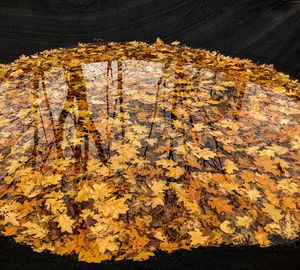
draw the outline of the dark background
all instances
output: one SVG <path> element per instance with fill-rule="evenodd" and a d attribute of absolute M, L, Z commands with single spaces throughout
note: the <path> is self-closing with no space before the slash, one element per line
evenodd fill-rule
<path fill-rule="evenodd" d="M 98 40 L 111 41 L 141 40 L 153 43 L 158 35 L 166 42 L 177 40 L 191 47 L 200 47 L 219 51 L 228 55 L 249 58 L 261 63 L 273 63 L 278 69 L 290 74 L 295 78 L 300 78 L 300 0 L 283 0 L 0 0 L 0 62 L 5 63 L 15 59 L 21 54 L 31 54 L 45 49 L 76 45 L 79 42 L 93 42 Z"/>
<path fill-rule="evenodd" d="M 296 79 L 300 79 L 300 1 L 276 0 L 88 0 L 0 0 L 0 63 L 8 63 L 23 54 L 28 55 L 45 49 L 74 46 L 79 42 L 120 41 L 138 40 L 152 42 L 159 36 L 166 42 L 177 40 L 189 46 L 215 50 L 227 55 L 251 59 L 258 63 L 273 63 L 277 69 L 289 74 Z M 73 257 L 62 257 L 44 253 L 36 253 L 25 247 L 14 243 L 11 239 L 0 237 L 0 269 L 32 270 L 49 269 L 59 270 L 88 269 L 152 270 L 207 269 L 273 269 L 300 269 L 300 241 L 270 248 L 247 247 L 243 248 L 224 247 L 216 248 L 201 248 L 191 251 L 180 251 L 170 254 L 161 253 L 146 262 L 132 262 L 128 261 L 103 263 L 98 265 L 78 262 Z"/>

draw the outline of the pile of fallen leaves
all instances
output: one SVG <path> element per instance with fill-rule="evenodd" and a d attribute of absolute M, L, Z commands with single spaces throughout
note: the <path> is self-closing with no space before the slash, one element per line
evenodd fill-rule
<path fill-rule="evenodd" d="M 80 261 L 97 262 L 113 258 L 117 260 L 125 259 L 144 260 L 159 250 L 170 252 L 180 249 L 189 249 L 201 246 L 217 246 L 223 244 L 265 246 L 298 238 L 300 230 L 300 154 L 299 82 L 267 65 L 257 65 L 248 60 L 227 57 L 214 52 L 180 46 L 177 41 L 167 46 L 159 39 L 153 45 L 138 42 L 79 45 L 75 48 L 50 50 L 29 57 L 24 56 L 9 65 L 1 66 L 0 77 L 0 231 L 2 235 L 11 236 L 18 242 L 32 246 L 38 252 L 48 250 L 56 254 L 77 254 Z"/>

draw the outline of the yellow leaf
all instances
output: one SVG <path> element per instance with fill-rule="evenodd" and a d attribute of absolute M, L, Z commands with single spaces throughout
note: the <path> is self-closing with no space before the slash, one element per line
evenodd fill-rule
<path fill-rule="evenodd" d="M 207 148 L 204 148 L 192 147 L 192 152 L 196 157 L 205 159 L 206 160 L 210 160 L 208 159 L 212 158 L 216 157 L 216 153 Z M 190 144 L 189 145 L 190 147 Z"/>
<path fill-rule="evenodd" d="M 15 235 L 18 230 L 20 230 L 21 227 L 19 226 L 5 226 L 4 228 L 3 235 L 8 236 L 10 236 Z"/>
<path fill-rule="evenodd" d="M 47 230 L 40 225 L 30 221 L 27 222 L 23 224 L 22 223 L 22 227 L 26 227 L 28 229 L 24 231 L 22 231 L 22 235 L 24 233 L 26 235 L 31 235 L 35 238 L 40 238 L 38 239 L 44 238 L 47 234 L 48 233 Z"/>
<path fill-rule="evenodd" d="M 41 183 L 46 186 L 49 185 L 57 185 L 60 181 L 62 177 L 63 176 L 59 174 L 55 174 L 53 175 L 49 175 L 44 177 L 44 179 L 42 179 Z"/>
<path fill-rule="evenodd" d="M 151 185 L 151 189 L 154 195 L 158 195 L 162 193 L 166 188 L 166 186 L 167 182 L 162 180 L 155 180 L 157 181 L 153 181 Z"/>
<path fill-rule="evenodd" d="M 170 159 L 161 159 L 155 162 L 157 163 L 155 164 L 160 165 L 164 168 L 168 168 L 172 166 L 176 166 L 177 164 L 176 162 Z"/>
<path fill-rule="evenodd" d="M 13 173 L 20 167 L 24 164 L 24 161 L 26 161 L 26 158 L 24 157 L 21 158 L 12 160 L 9 166 L 8 167 L 8 173 L 11 174 Z"/>
<path fill-rule="evenodd" d="M 290 179 L 284 179 L 279 181 L 277 187 L 279 190 L 283 190 L 286 193 L 292 195 L 295 193 L 300 191 L 298 185 Z"/>
<path fill-rule="evenodd" d="M 56 219 L 56 220 L 58 223 L 58 227 L 60 227 L 62 232 L 66 232 L 73 233 L 73 227 L 74 221 L 66 214 L 60 214 Z"/>
<path fill-rule="evenodd" d="M 260 229 L 256 232 L 255 233 L 255 238 L 260 246 L 269 246 L 270 244 L 270 240 L 268 238 L 268 233 L 267 233 L 261 229 Z"/>
<path fill-rule="evenodd" d="M 274 90 L 280 93 L 285 93 L 286 91 L 286 89 L 282 86 L 276 86 L 278 87 L 273 87 L 273 91 Z"/>
<path fill-rule="evenodd" d="M 209 238 L 209 236 L 204 236 L 202 232 L 198 229 L 196 229 L 193 231 L 188 232 L 191 237 L 191 243 L 193 246 L 197 246 L 199 245 L 204 246 L 202 245 L 207 245 L 207 241 Z"/>
<path fill-rule="evenodd" d="M 21 69 L 17 69 L 19 70 L 16 70 L 10 73 L 11 76 L 13 77 L 17 77 L 22 74 L 23 74 L 23 70 Z"/>
<path fill-rule="evenodd" d="M 95 241 L 96 245 L 97 243 L 98 251 L 102 254 L 104 254 L 107 250 L 112 252 L 118 249 L 118 245 L 116 241 L 116 237 L 112 235 L 107 235 L 109 236 L 101 237 L 97 238 Z"/>
<path fill-rule="evenodd" d="M 81 261 L 84 261 L 90 263 L 99 263 L 103 261 L 111 259 L 112 255 L 108 254 L 109 253 L 101 254 L 101 253 L 96 250 L 98 249 L 92 249 L 86 250 L 82 248 L 79 253 L 78 255 L 78 259 Z"/>
<path fill-rule="evenodd" d="M 169 167 L 168 170 L 169 170 L 166 174 L 167 177 L 169 177 L 177 179 L 181 177 L 185 172 L 186 171 L 182 168 L 178 166 L 174 167 Z"/>
<path fill-rule="evenodd" d="M 152 256 L 154 256 L 154 253 L 151 251 L 144 251 L 140 252 L 137 256 L 136 254 L 134 257 L 131 258 L 135 261 L 142 261 L 147 259 Z"/>
<path fill-rule="evenodd" d="M 254 156 L 259 152 L 259 148 L 261 147 L 257 146 L 252 146 L 254 147 L 249 147 L 245 149 L 246 153 L 247 153 L 252 156 Z"/>
<path fill-rule="evenodd" d="M 112 198 L 106 201 L 102 202 L 95 202 L 95 205 L 100 213 L 104 213 L 102 214 L 106 217 L 110 216 L 117 219 L 120 214 L 124 214 L 126 213 L 128 209 L 128 205 L 124 202 L 128 199 L 125 197 L 122 198 L 116 199 L 117 198 Z"/>
<path fill-rule="evenodd" d="M 207 128 L 207 126 L 201 123 L 195 123 L 197 124 L 193 124 L 193 129 L 191 129 L 197 132 L 201 131 L 206 128 Z"/>
<path fill-rule="evenodd" d="M 224 222 L 220 224 L 220 229 L 224 232 L 228 234 L 231 234 L 235 232 L 235 229 L 230 227 L 231 224 L 229 220 L 225 220 Z"/>
<path fill-rule="evenodd" d="M 269 215 L 275 222 L 279 222 L 282 219 L 283 215 L 281 213 L 283 212 L 279 209 L 276 209 L 272 204 L 266 203 L 265 202 L 263 209 L 262 207 L 262 211 L 263 211 Z"/>
<path fill-rule="evenodd" d="M 10 120 L 8 119 L 0 119 L 0 127 L 4 127 L 8 125 L 10 122 Z"/>
<path fill-rule="evenodd" d="M 109 168 L 103 164 L 98 160 L 94 159 L 90 160 L 89 160 L 87 164 L 87 169 L 89 173 L 94 173 L 100 176 L 106 177 L 104 176 L 109 176 L 110 172 Z"/>
<path fill-rule="evenodd" d="M 248 196 L 250 200 L 255 201 L 259 198 L 261 197 L 261 196 L 260 192 L 256 189 L 250 189 L 246 191 L 246 195 Z"/>
<path fill-rule="evenodd" d="M 175 45 L 180 45 L 180 41 L 174 41 L 170 44 Z"/>
<path fill-rule="evenodd" d="M 17 213 L 11 212 L 7 212 L 4 214 L 4 218 L 3 225 L 10 224 L 12 224 L 14 226 L 19 226 L 20 224 L 17 218 L 20 215 Z M 1 212 L 0 214 L 1 216 Z"/>
<path fill-rule="evenodd" d="M 237 216 L 236 219 L 236 225 L 239 227 L 245 227 L 246 229 L 250 229 L 249 228 L 253 221 L 253 219 L 247 216 Z"/>
<path fill-rule="evenodd" d="M 163 40 L 161 38 L 157 37 L 156 39 L 156 43 L 160 44 L 164 44 Z"/>
<path fill-rule="evenodd" d="M 45 206 L 47 210 L 52 212 L 54 214 L 59 214 L 65 212 L 67 210 L 63 200 L 55 197 L 53 198 L 47 198 L 45 201 Z"/>
<path fill-rule="evenodd" d="M 232 174 L 233 172 L 238 170 L 238 168 L 235 164 L 235 163 L 228 159 L 227 158 L 224 162 L 224 166 L 223 167 L 226 171 L 228 174 Z"/>

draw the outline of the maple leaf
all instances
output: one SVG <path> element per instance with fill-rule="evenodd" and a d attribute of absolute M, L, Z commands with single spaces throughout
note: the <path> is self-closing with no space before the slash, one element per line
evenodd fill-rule
<path fill-rule="evenodd" d="M 269 156 L 265 155 L 261 155 L 261 156 L 255 158 L 254 163 L 257 166 L 261 168 L 265 171 L 274 173 L 275 171 L 276 173 L 277 167 L 276 162 L 272 160 Z"/>
<path fill-rule="evenodd" d="M 164 201 L 164 195 L 163 193 L 161 194 L 156 196 L 151 199 L 151 203 L 153 208 L 155 208 L 155 207 L 160 205 L 164 206 L 165 202 Z"/>
<path fill-rule="evenodd" d="M 118 245 L 116 241 L 116 236 L 112 235 L 109 235 L 104 237 L 98 238 L 95 241 L 96 245 L 97 243 L 97 248 L 100 253 L 103 254 L 107 251 L 107 250 L 112 252 L 118 249 Z"/>
<path fill-rule="evenodd" d="M 169 177 L 177 179 L 181 177 L 185 172 L 185 169 L 182 168 L 178 166 L 174 167 L 169 167 L 168 170 L 169 170 L 166 174 L 167 177 Z"/>
<path fill-rule="evenodd" d="M 142 261 L 147 259 L 152 256 L 154 256 L 154 253 L 151 251 L 143 251 L 138 254 L 132 257 L 133 260 L 136 261 Z"/>
<path fill-rule="evenodd" d="M 65 235 L 64 242 L 64 246 L 60 246 L 60 245 L 55 246 L 55 251 L 59 254 L 61 255 L 68 254 L 72 253 L 74 251 L 77 253 L 79 253 L 81 249 L 82 249 L 85 247 L 87 238 L 86 237 L 86 233 L 84 230 L 80 230 L 80 232 L 79 234 L 71 235 Z"/>
<path fill-rule="evenodd" d="M 75 162 L 74 159 L 69 158 L 67 159 L 56 159 L 53 163 L 52 165 L 54 169 L 59 170 L 57 171 L 62 171 L 66 170 L 67 167 L 71 165 L 71 164 Z"/>
<path fill-rule="evenodd" d="M 280 209 L 275 209 L 277 208 L 273 205 L 268 203 L 264 203 L 264 208 L 263 206 L 262 211 L 268 214 L 275 222 L 279 222 L 282 218 L 283 217 L 282 212 Z"/>
<path fill-rule="evenodd" d="M 178 154 L 185 155 L 188 153 L 188 149 L 187 149 L 186 145 L 180 145 L 174 148 L 174 149 Z"/>
<path fill-rule="evenodd" d="M 3 127 L 7 126 L 10 122 L 10 120 L 8 119 L 0 119 L 0 126 Z"/>
<path fill-rule="evenodd" d="M 53 198 L 47 198 L 45 201 L 45 206 L 47 210 L 52 212 L 53 214 L 57 214 L 61 213 L 66 212 L 67 209 L 65 204 L 63 200 L 55 197 Z"/>
<path fill-rule="evenodd" d="M 175 120 L 172 122 L 174 127 L 177 129 L 183 128 L 183 123 L 182 122 L 178 120 Z"/>
<path fill-rule="evenodd" d="M 209 236 L 204 236 L 202 232 L 198 229 L 193 230 L 195 231 L 191 231 L 187 233 L 191 236 L 191 243 L 193 246 L 197 246 L 201 245 L 199 246 L 207 245 L 207 241 L 209 238 Z"/>
<path fill-rule="evenodd" d="M 161 194 L 165 190 L 167 189 L 166 184 L 167 186 L 167 182 L 162 180 L 155 180 L 157 181 L 153 181 L 151 185 L 151 189 L 153 192 L 153 193 L 155 196 Z"/>
<path fill-rule="evenodd" d="M 290 179 L 284 179 L 279 181 L 277 187 L 279 190 L 283 190 L 285 193 L 293 195 L 294 193 L 299 192 L 299 188 L 297 184 Z"/>
<path fill-rule="evenodd" d="M 135 250 L 139 250 L 141 249 L 148 244 L 150 240 L 149 239 L 148 237 L 144 235 L 140 235 L 140 234 L 136 229 L 132 229 L 129 234 L 131 236 L 132 240 L 132 249 Z"/>
<path fill-rule="evenodd" d="M 113 190 L 105 183 L 99 183 L 101 184 L 96 183 L 92 184 L 87 183 L 85 184 L 80 186 L 81 189 L 78 192 L 76 196 L 75 201 L 78 202 L 88 201 L 88 200 L 92 199 L 96 201 L 100 200 L 100 201 L 111 196 L 113 192 Z"/>
<path fill-rule="evenodd" d="M 224 119 L 220 121 L 219 120 L 218 125 L 222 126 L 220 127 L 229 128 L 233 130 L 237 130 L 239 129 L 239 125 L 238 122 L 233 121 L 229 119 Z"/>
<path fill-rule="evenodd" d="M 13 160 L 12 159 L 10 165 L 7 169 L 8 173 L 11 174 L 13 173 L 24 164 L 25 161 L 27 161 L 26 157 L 21 157 L 21 158 Z"/>
<path fill-rule="evenodd" d="M 155 207 L 159 205 L 164 205 L 164 191 L 167 189 L 166 184 L 167 184 L 166 181 L 162 181 L 162 180 L 160 181 L 153 181 L 151 185 L 151 189 L 154 197 L 151 199 L 152 203 L 152 207 Z"/>
<path fill-rule="evenodd" d="M 73 233 L 73 231 L 74 221 L 66 214 L 59 214 L 61 215 L 57 216 L 55 220 L 58 222 L 58 227 L 62 229 L 61 230 L 62 232 L 66 232 Z"/>
<path fill-rule="evenodd" d="M 174 41 L 170 44 L 175 45 L 180 45 L 180 41 Z"/>
<path fill-rule="evenodd" d="M 271 158 L 274 157 L 275 157 L 275 152 L 269 148 L 270 149 L 266 149 L 259 151 L 259 155 L 265 155 Z"/>
<path fill-rule="evenodd" d="M 178 243 L 174 242 L 164 241 L 165 242 L 161 242 L 160 245 L 160 249 L 164 251 L 169 253 L 174 251 L 178 249 Z"/>
<path fill-rule="evenodd" d="M 99 183 L 96 183 L 92 185 L 93 191 L 90 192 L 90 198 L 93 198 L 95 200 L 102 200 L 106 198 L 110 197 L 113 192 L 112 188 L 109 187 L 106 183 L 102 183 L 98 184 Z"/>
<path fill-rule="evenodd" d="M 198 148 L 196 149 L 192 149 L 194 150 L 193 153 L 194 153 L 196 157 L 206 159 L 204 160 L 208 160 L 217 156 L 216 153 L 207 148 L 202 148 L 204 149 Z"/>
<path fill-rule="evenodd" d="M 81 261 L 84 261 L 90 263 L 99 263 L 103 261 L 111 259 L 112 255 L 108 254 L 109 253 L 102 254 L 96 249 L 91 249 L 85 250 L 87 249 L 81 249 L 78 255 L 78 259 Z"/>
<path fill-rule="evenodd" d="M 294 239 L 298 237 L 299 225 L 296 220 L 294 216 L 290 214 L 287 214 L 286 216 L 285 223 L 283 227 L 284 235 L 289 239 Z"/>
<path fill-rule="evenodd" d="M 5 216 L 4 217 L 3 225 L 10 224 L 14 226 L 19 226 L 20 224 L 19 220 L 18 219 L 19 214 L 17 213 L 11 212 L 7 212 L 1 215 Z M 0 216 L 1 214 L 1 209 L 0 211 Z"/>
<path fill-rule="evenodd" d="M 46 186 L 51 185 L 55 185 L 59 184 L 60 180 L 61 182 L 62 176 L 63 175 L 57 174 L 53 175 L 50 175 L 46 176 L 42 179 L 41 184 Z"/>
<path fill-rule="evenodd" d="M 249 228 L 253 221 L 253 219 L 247 216 L 237 216 L 236 219 L 236 225 L 239 227 L 245 227 L 246 229 L 250 229 Z"/>
<path fill-rule="evenodd" d="M 147 132 L 148 130 L 148 128 L 144 126 L 138 125 L 133 125 L 132 127 L 135 132 L 139 134 L 143 134 Z"/>
<path fill-rule="evenodd" d="M 271 245 L 270 244 L 270 240 L 268 238 L 268 233 L 267 233 L 260 228 L 256 233 L 255 231 L 255 238 L 260 246 L 264 246 L 263 247 Z"/>
<path fill-rule="evenodd" d="M 224 222 L 220 224 L 220 229 L 227 234 L 233 234 L 235 231 L 235 229 L 231 227 L 230 228 L 231 222 L 229 220 L 225 220 Z"/>
<path fill-rule="evenodd" d="M 261 197 L 261 193 L 256 189 L 248 189 L 246 192 L 246 194 L 250 200 L 255 201 L 259 198 Z"/>
<path fill-rule="evenodd" d="M 79 202 L 88 201 L 90 199 L 90 195 L 93 194 L 93 189 L 90 185 L 86 184 L 79 187 L 81 188 L 78 192 L 75 198 L 75 202 Z"/>
<path fill-rule="evenodd" d="M 95 212 L 89 209 L 83 209 L 81 212 L 80 217 L 85 220 L 89 217 L 93 217 L 95 216 Z"/>
<path fill-rule="evenodd" d="M 296 204 L 296 200 L 293 198 L 289 197 L 285 197 L 283 198 L 282 199 L 282 203 L 284 207 L 288 208 L 293 209 L 297 207 Z"/>
<path fill-rule="evenodd" d="M 246 153 L 247 153 L 252 156 L 254 156 L 258 154 L 260 147 L 258 146 L 252 146 L 254 147 L 249 147 L 245 149 Z"/>
<path fill-rule="evenodd" d="M 199 132 L 206 128 L 207 128 L 207 126 L 201 123 L 195 123 L 197 124 L 193 124 L 193 130 L 197 132 Z"/>
<path fill-rule="evenodd" d="M 155 232 L 154 237 L 159 240 L 161 241 L 165 241 L 167 239 L 165 235 L 160 231 L 156 231 L 158 232 Z"/>
<path fill-rule="evenodd" d="M 145 140 L 147 141 L 147 142 L 150 146 L 154 146 L 155 144 L 156 142 L 157 144 L 157 139 L 153 138 Z"/>
<path fill-rule="evenodd" d="M 226 171 L 228 174 L 232 174 L 233 172 L 238 170 L 238 168 L 233 161 L 232 161 L 228 159 L 227 158 L 224 162 L 224 166 L 223 167 Z"/>
<path fill-rule="evenodd" d="M 294 140 L 290 143 L 292 147 L 292 149 L 296 150 L 300 149 L 300 137 L 299 135 L 295 135 L 294 138 Z"/>
<path fill-rule="evenodd" d="M 214 209 L 216 209 L 219 214 L 224 213 L 228 214 L 232 214 L 233 212 L 234 207 L 230 204 L 229 205 L 230 201 L 229 199 L 217 198 L 213 198 L 208 201 L 208 204 Z"/>
<path fill-rule="evenodd" d="M 102 213 L 103 213 L 103 215 L 107 217 L 110 216 L 117 219 L 120 214 L 125 214 L 128 210 L 128 205 L 124 202 L 128 199 L 125 197 L 117 199 L 113 197 L 113 198 L 103 202 L 95 202 L 95 205 L 99 212 Z"/>
<path fill-rule="evenodd" d="M 40 238 L 40 239 L 45 237 L 46 236 L 48 232 L 44 227 L 39 224 L 30 221 L 26 221 L 28 222 L 22 224 L 22 227 L 24 227 L 27 229 L 24 231 L 22 231 L 22 234 L 31 235 L 35 238 Z"/>
<path fill-rule="evenodd" d="M 128 156 L 124 154 L 125 155 L 118 155 L 110 157 L 109 162 L 110 162 L 109 167 L 109 169 L 116 171 L 121 170 L 127 169 L 128 167 L 127 163 L 130 159 L 130 156 Z"/>
<path fill-rule="evenodd" d="M 178 164 L 174 161 L 169 159 L 161 159 L 157 161 L 156 162 L 157 165 L 161 165 L 164 168 L 169 169 L 167 168 L 175 166 Z"/>
<path fill-rule="evenodd" d="M 5 228 L 3 232 L 2 231 L 3 235 L 7 236 L 11 236 L 16 234 L 17 231 L 21 229 L 21 227 L 19 226 L 7 226 L 3 227 Z"/>

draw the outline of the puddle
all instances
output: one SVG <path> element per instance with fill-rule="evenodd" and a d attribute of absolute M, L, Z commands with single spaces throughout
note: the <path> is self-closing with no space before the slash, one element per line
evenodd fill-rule
<path fill-rule="evenodd" d="M 98 262 L 112 258 L 142 260 L 154 255 L 157 250 L 171 251 L 202 246 L 217 246 L 222 244 L 267 246 L 296 239 L 300 230 L 299 192 L 300 176 L 300 130 L 299 83 L 267 66 L 257 66 L 249 61 L 231 58 L 203 50 L 164 44 L 160 41 L 151 45 L 135 42 L 98 45 L 81 45 L 75 48 L 48 51 L 29 57 L 23 56 L 0 72 L 0 233 L 6 236 L 11 236 L 18 242 L 29 245 L 38 252 L 46 250 L 62 255 L 76 253 L 80 261 Z"/>

